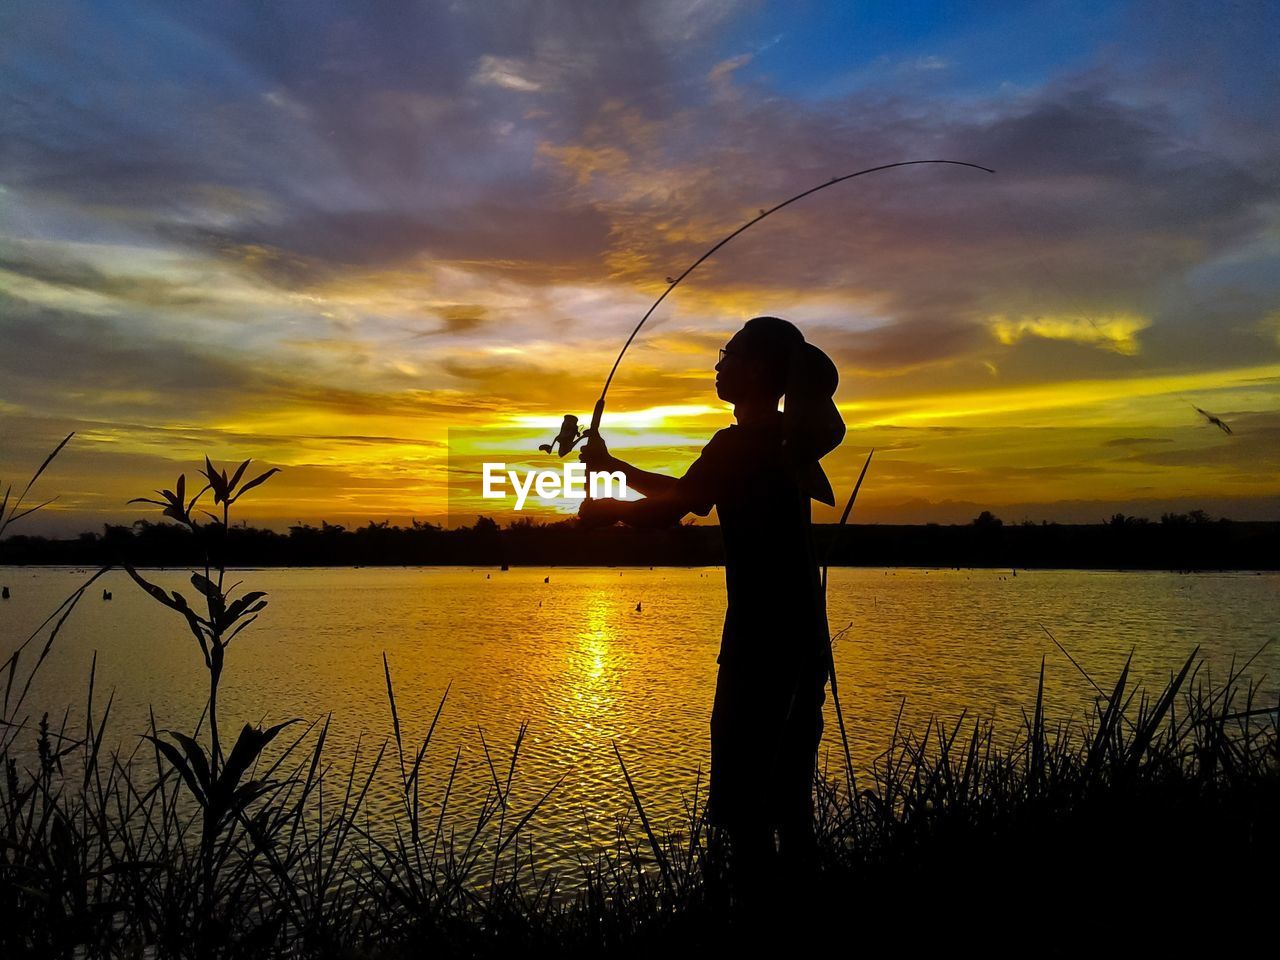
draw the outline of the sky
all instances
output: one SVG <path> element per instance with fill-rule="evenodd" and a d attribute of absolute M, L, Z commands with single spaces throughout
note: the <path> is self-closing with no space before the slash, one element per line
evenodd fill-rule
<path fill-rule="evenodd" d="M 842 500 L 869 450 L 877 451 L 854 517 L 865 522 L 964 522 L 986 508 L 1008 520 L 1095 522 L 1118 512 L 1152 516 L 1195 508 L 1240 519 L 1280 519 L 1280 6 L 1263 2 L 742 3 L 731 0 L 205 4 L 9 0 L 0 12 L 0 480 L 21 484 L 63 435 L 77 433 L 36 489 L 59 499 L 12 532 L 70 533 L 155 515 L 126 502 L 195 472 L 204 459 L 282 471 L 237 504 L 238 518 L 259 524 L 439 520 L 447 514 L 450 438 L 523 429 L 531 446 L 552 440 L 564 412 L 587 417 L 623 340 L 667 282 L 728 232 L 789 195 L 864 166 L 945 157 L 997 170 L 921 165 L 853 179 L 785 209 L 732 242 L 670 295 L 625 356 L 611 390 L 603 427 L 616 452 L 646 468 L 680 473 L 732 415 L 713 391 L 715 352 L 749 316 L 783 315 L 838 362 L 847 439 L 824 463 Z M 1194 410 L 1222 417 L 1229 436 Z"/>

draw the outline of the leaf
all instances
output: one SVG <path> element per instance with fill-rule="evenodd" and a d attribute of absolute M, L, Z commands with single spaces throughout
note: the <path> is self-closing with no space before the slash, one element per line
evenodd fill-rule
<path fill-rule="evenodd" d="M 191 577 L 191 582 L 200 593 L 211 599 L 219 597 L 219 593 L 215 584 L 210 580 L 204 576 L 198 573 L 193 573 Z"/>
<path fill-rule="evenodd" d="M 249 606 L 267 595 L 262 591 L 253 591 L 234 601 L 227 609 L 227 622 L 233 622 L 246 612 Z M 261 609 L 267 604 L 263 603 L 260 607 L 255 607 L 255 611 Z"/>
<path fill-rule="evenodd" d="M 244 485 L 234 499 L 237 499 L 250 489 L 259 485 L 267 480 L 274 474 L 280 472 L 279 468 L 272 468 Z"/>
<path fill-rule="evenodd" d="M 261 751 L 261 732 L 245 723 L 225 763 L 219 785 L 220 792 L 228 796 L 241 777 Z"/>
<path fill-rule="evenodd" d="M 168 731 L 169 735 L 181 744 L 191 764 L 193 772 L 204 788 L 207 794 L 211 792 L 212 785 L 212 776 L 208 760 L 202 747 L 194 739 L 176 731 Z"/>
<path fill-rule="evenodd" d="M 166 606 L 175 609 L 180 609 L 174 601 L 167 595 L 163 589 L 141 577 L 133 567 L 127 563 L 122 565 L 133 580 L 154 598 Z"/>
<path fill-rule="evenodd" d="M 211 488 L 206 484 L 203 488 L 192 497 L 186 507 L 186 511 L 189 515 L 202 494 Z"/>
<path fill-rule="evenodd" d="M 232 602 L 227 608 L 224 614 L 219 617 L 218 622 L 219 629 L 224 631 L 231 626 L 239 619 L 244 616 L 257 613 L 264 609 L 268 602 L 263 599 L 267 593 L 260 591 L 254 591 Z"/>
<path fill-rule="evenodd" d="M 237 816 L 244 811 L 247 806 L 273 788 L 276 784 L 267 780 L 259 781 L 250 781 L 234 791 L 229 812 L 232 816 Z"/>
<path fill-rule="evenodd" d="M 52 461 L 74 435 L 74 430 L 63 439 L 45 459 L 25 487 L 17 502 L 20 504 L 37 480 Z"/>
<path fill-rule="evenodd" d="M 221 474 L 215 469 L 206 454 L 206 466 L 205 475 L 214 493 L 215 503 L 221 503 L 227 499 L 227 493 L 225 473 Z"/>
<path fill-rule="evenodd" d="M 20 512 L 14 513 L 9 519 L 10 522 L 26 516 L 44 507 L 58 499 L 56 496 L 41 503 L 26 509 Z"/>
<path fill-rule="evenodd" d="M 169 761 L 172 766 L 177 769 L 190 789 L 202 806 L 207 806 L 207 798 L 182 754 L 175 746 L 153 735 L 144 735 L 144 738 L 152 742 Z"/>
<path fill-rule="evenodd" d="M 1137 729 L 1131 748 L 1129 768 L 1130 774 L 1136 769 L 1157 731 L 1162 720 L 1173 704 L 1174 698 L 1186 679 L 1200 650 L 1198 646 L 1193 649 L 1177 675 L 1169 684 L 1144 724 Z"/>
<path fill-rule="evenodd" d="M 247 724 L 243 728 L 235 744 L 227 758 L 219 787 L 219 793 L 228 800 L 236 784 L 270 742 L 286 727 L 299 720 L 292 719 L 271 727 L 266 730 L 256 729 Z"/>
<path fill-rule="evenodd" d="M 282 730 L 295 723 L 302 721 L 298 718 L 293 718 L 272 726 L 263 732 L 263 747 L 267 746 Z"/>
<path fill-rule="evenodd" d="M 228 644 L 240 632 L 251 624 L 258 618 L 254 615 L 245 620 L 238 625 L 223 641 L 224 646 Z"/>
<path fill-rule="evenodd" d="M 237 469 L 229 482 L 228 490 L 229 494 L 235 487 L 241 478 L 245 470 L 251 461 L 250 459 L 246 459 Z"/>

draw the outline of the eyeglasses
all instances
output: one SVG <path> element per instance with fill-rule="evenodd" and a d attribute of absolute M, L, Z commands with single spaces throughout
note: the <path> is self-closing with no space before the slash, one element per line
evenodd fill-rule
<path fill-rule="evenodd" d="M 725 348 L 721 348 L 719 351 L 719 362 L 723 362 L 727 356 L 734 355 L 737 353 L 735 351 L 731 351 Z"/>

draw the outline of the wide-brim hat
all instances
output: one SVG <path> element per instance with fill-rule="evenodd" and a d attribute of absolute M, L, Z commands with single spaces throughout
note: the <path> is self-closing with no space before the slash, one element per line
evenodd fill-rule
<path fill-rule="evenodd" d="M 784 399 L 784 447 L 802 488 L 811 498 L 834 506 L 834 492 L 818 461 L 840 445 L 845 433 L 845 427 L 833 398 L 839 383 L 839 374 L 835 364 L 819 347 L 806 341 L 800 330 L 790 322 L 774 316 L 761 316 L 748 320 L 734 340 L 765 366 Z"/>
<path fill-rule="evenodd" d="M 791 347 L 784 403 L 784 446 L 795 469 L 803 491 L 813 499 L 831 506 L 835 505 L 834 491 L 818 461 L 838 447 L 845 435 L 846 428 L 833 398 L 839 383 L 838 370 L 832 360 L 818 347 L 805 340 Z"/>

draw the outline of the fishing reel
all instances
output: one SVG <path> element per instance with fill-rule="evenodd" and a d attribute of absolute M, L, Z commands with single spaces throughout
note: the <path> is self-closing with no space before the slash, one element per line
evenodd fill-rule
<path fill-rule="evenodd" d="M 565 457 L 581 442 L 595 435 L 599 429 L 604 407 L 603 395 L 596 403 L 589 428 L 582 431 L 579 427 L 579 419 L 575 415 L 565 414 L 559 432 L 551 444 L 543 444 L 538 447 L 539 451 L 550 454 L 554 452 L 561 458 Z"/>
<path fill-rule="evenodd" d="M 538 446 L 539 451 L 549 454 L 554 452 L 562 459 L 577 446 L 588 435 L 579 429 L 577 416 L 566 414 L 563 419 L 559 432 L 551 444 L 542 444 Z"/>

